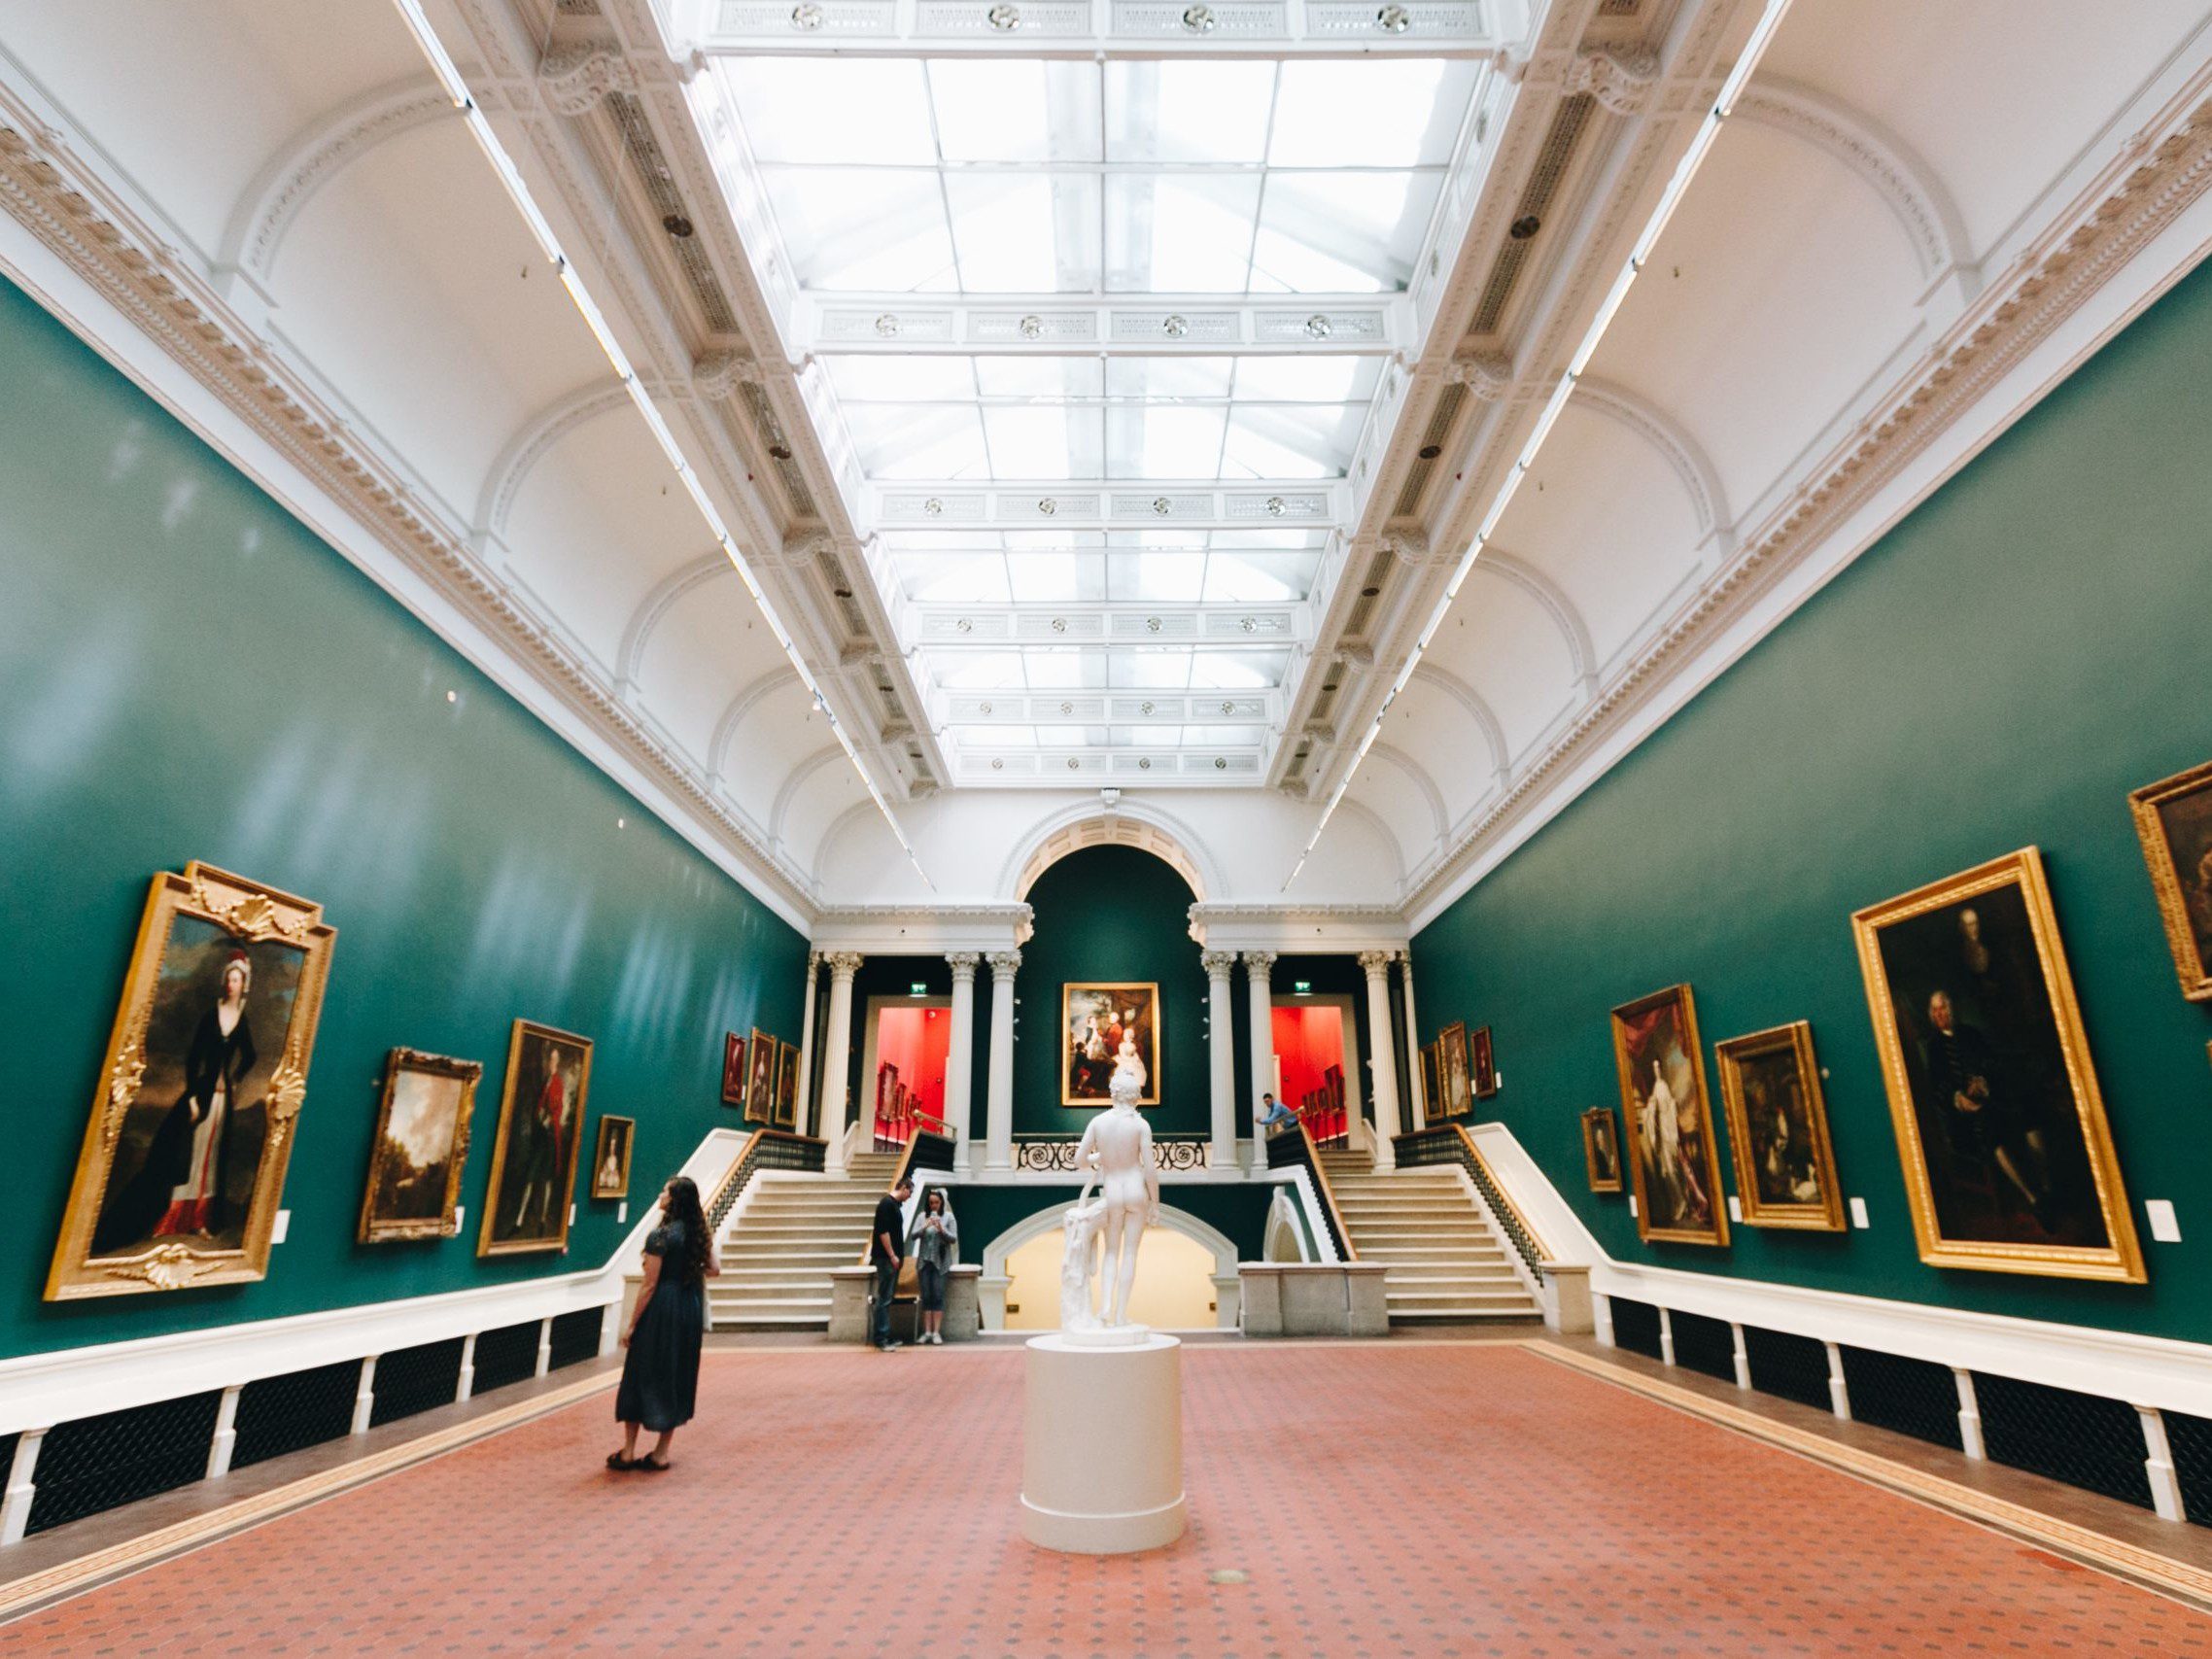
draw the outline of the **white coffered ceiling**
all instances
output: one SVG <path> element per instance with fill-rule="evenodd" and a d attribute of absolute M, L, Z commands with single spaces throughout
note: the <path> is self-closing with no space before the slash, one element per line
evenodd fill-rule
<path fill-rule="evenodd" d="M 428 0 L 423 11 L 636 382 L 623 385 L 509 188 L 443 92 L 398 6 L 0 2 L 0 267 L 30 286 L 695 842 L 802 920 L 825 903 L 922 896 L 903 837 L 942 897 L 1006 897 L 1034 845 L 1105 816 L 1186 847 L 1218 900 L 1274 896 L 1324 821 L 1292 896 L 1434 909 L 1586 784 L 2195 259 L 2212 238 L 2212 37 L 2207 0 L 2139 0 L 2090 24 L 2068 0 L 1796 0 L 1470 567 L 1469 550 L 1761 10 L 1754 0 L 1218 1 L 1192 8 L 931 0 Z"/>

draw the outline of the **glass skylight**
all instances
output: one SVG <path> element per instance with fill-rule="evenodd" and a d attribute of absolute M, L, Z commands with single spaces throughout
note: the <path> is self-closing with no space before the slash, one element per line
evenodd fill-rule
<path fill-rule="evenodd" d="M 1334 331 L 1328 314 L 1388 318 L 1424 256 L 1449 168 L 1462 158 L 1486 66 L 1477 57 L 1043 59 L 731 55 L 714 62 L 774 222 L 781 270 L 798 284 L 806 340 L 786 343 L 826 377 L 817 418 L 841 423 L 871 496 L 854 514 L 907 604 L 906 645 L 919 654 L 950 743 L 996 749 L 1263 749 L 1294 652 L 1283 632 L 1303 627 L 1333 532 L 1311 522 L 1250 525 L 1257 485 L 1340 501 L 1400 338 L 1373 325 Z M 1176 322 L 1224 310 L 1246 319 L 1229 331 L 1138 328 L 1107 320 L 1151 295 Z M 1008 646 L 1021 606 L 1026 639 L 1052 606 L 1133 608 L 1085 614 L 1066 644 Z M 1093 321 L 1063 334 L 1036 314 L 1089 304 Z M 996 334 L 915 318 L 983 315 L 996 304 Z M 1272 607 L 1268 631 L 1238 635 L 1238 606 Z M 907 516 L 871 517 L 873 503 L 897 492 Z M 1130 500 L 1158 525 L 1123 530 Z M 916 528 L 923 498 L 945 528 Z M 1157 642 L 1124 642 L 1149 621 Z"/>

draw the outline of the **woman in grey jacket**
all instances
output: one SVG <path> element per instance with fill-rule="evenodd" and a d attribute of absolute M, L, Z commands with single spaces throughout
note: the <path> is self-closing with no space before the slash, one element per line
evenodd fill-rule
<path fill-rule="evenodd" d="M 909 1247 L 916 1264 L 921 1328 L 916 1344 L 941 1345 L 947 1279 L 957 1253 L 957 1226 L 942 1188 L 932 1187 L 926 1192 L 910 1232 Z"/>

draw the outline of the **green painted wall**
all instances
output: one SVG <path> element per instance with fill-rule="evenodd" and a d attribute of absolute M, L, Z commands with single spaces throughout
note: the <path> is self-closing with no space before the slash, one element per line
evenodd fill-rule
<path fill-rule="evenodd" d="M 1616 1258 L 2200 1340 L 2212 1338 L 2212 1010 L 2181 999 L 2126 804 L 2128 790 L 2212 756 L 2207 621 L 2212 615 L 2212 266 L 2186 281 L 1417 938 L 1423 1038 L 1453 1019 L 1493 1025 L 1503 1088 L 1482 1114 L 1508 1123 Z M 2028 844 L 2040 845 L 2150 1270 L 2141 1288 L 1930 1268 L 1918 1262 L 1849 921 L 1851 911 Z M 1710 1072 L 1713 1041 L 1799 1018 L 1813 1021 L 1844 1191 L 1866 1197 L 1872 1229 L 1817 1236 L 1738 1227 L 1730 1249 L 1640 1245 L 1623 1197 L 1590 1195 L 1582 1173 L 1577 1112 L 1617 1098 L 1607 1019 L 1611 1006 L 1678 980 L 1693 985 Z M 2185 1242 L 2150 1243 L 2141 1200 L 2174 1199 Z"/>
<path fill-rule="evenodd" d="M 1015 1134 L 1079 1133 L 1093 1111 L 1061 1107 L 1059 1009 L 1064 983 L 1148 980 L 1158 984 L 1161 1014 L 1161 1104 L 1147 1111 L 1156 1132 L 1206 1132 L 1210 1120 L 1209 991 L 1198 946 L 1189 937 L 1189 909 L 1195 897 L 1180 875 L 1154 854 L 1127 847 L 1085 847 L 1054 864 L 1038 878 L 1026 898 L 1034 912 L 1032 939 L 1021 948 L 1022 963 L 1016 982 Z M 982 1102 L 987 1064 L 988 994 L 979 998 L 976 1128 L 983 1131 Z"/>
<path fill-rule="evenodd" d="M 603 1110 L 638 1118 L 634 1205 L 716 1123 L 722 1031 L 758 1025 L 798 1034 L 805 943 L 13 287 L 0 283 L 0 932 L 13 943 L 8 1004 L 21 1038 L 0 1107 L 9 1134 L 10 1199 L 0 1214 L 0 1356 L 413 1296 L 599 1264 L 620 1240 L 614 1205 L 581 1198 L 569 1254 L 478 1261 L 473 1255 L 511 1019 L 523 1015 L 597 1039 L 586 1144 Z M 198 858 L 320 901 L 339 934 L 285 1195 L 292 1227 L 259 1285 L 48 1306 L 39 1300 L 150 877 Z M 367 1248 L 354 1244 L 385 1051 L 398 1044 L 485 1061 L 458 1239 Z"/>

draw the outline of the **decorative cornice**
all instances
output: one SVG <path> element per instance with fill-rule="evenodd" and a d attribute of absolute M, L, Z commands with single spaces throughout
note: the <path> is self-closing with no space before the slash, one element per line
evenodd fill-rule
<path fill-rule="evenodd" d="M 554 47 L 544 54 L 537 68 L 537 80 L 546 104 L 560 115 L 572 118 L 584 116 L 614 92 L 636 93 L 639 80 L 630 60 L 611 43 L 593 41 Z"/>
<path fill-rule="evenodd" d="M 1192 904 L 1188 913 L 1192 923 L 1262 920 L 1308 924 L 1332 921 L 1365 922 L 1397 924 L 1403 920 L 1403 911 L 1396 905 L 1250 901 L 1227 901 Z"/>
<path fill-rule="evenodd" d="M 1456 355 L 1449 363 L 1444 374 L 1448 383 L 1464 385 L 1477 401 L 1487 403 L 1499 401 L 1513 385 L 1514 371 L 1512 360 L 1502 352 Z"/>
<path fill-rule="evenodd" d="M 845 924 L 867 925 L 894 924 L 918 920 L 937 922 L 980 922 L 1008 921 L 1025 923 L 1033 918 L 1033 908 L 1024 902 L 983 901 L 974 903 L 821 905 L 815 911 L 819 925 Z"/>
<path fill-rule="evenodd" d="M 1656 53 L 1646 50 L 1609 46 L 1578 53 L 1565 80 L 1565 88 L 1570 94 L 1589 93 L 1601 106 L 1616 116 L 1631 117 L 1641 114 L 1649 102 L 1661 67 Z"/>
<path fill-rule="evenodd" d="M 1658 695 L 1670 666 L 1722 631 L 1831 533 L 1840 528 L 2103 287 L 2113 276 L 2212 186 L 2212 65 L 2193 79 L 2180 115 L 2165 115 L 2142 131 L 2101 171 L 2097 183 L 1944 334 L 1879 409 L 1860 421 L 1839 448 L 1745 540 L 1739 556 L 1670 627 L 1611 679 L 1544 753 L 1521 767 L 1503 793 L 1406 892 L 1405 914 L 1419 914 L 1538 803 L 1548 780 Z"/>
<path fill-rule="evenodd" d="M 1021 962 L 1021 954 L 1019 950 L 988 952 L 986 959 L 993 972 L 994 983 L 1012 982 Z"/>
<path fill-rule="evenodd" d="M 761 373 L 759 362 L 751 353 L 736 348 L 723 348 L 702 355 L 693 364 L 691 382 L 694 392 L 710 401 L 720 402 L 736 397 L 743 385 L 758 382 Z"/>
<path fill-rule="evenodd" d="M 487 632 L 531 676 L 585 719 L 750 871 L 803 916 L 816 908 L 806 876 L 707 787 L 692 766 L 659 743 L 574 649 L 547 631 L 485 570 L 463 537 L 419 502 L 398 467 L 346 424 L 269 344 L 261 339 L 76 156 L 62 135 L 29 115 L 10 89 L 0 85 L 0 205 L 255 432 L 353 515 L 380 543 Z"/>

